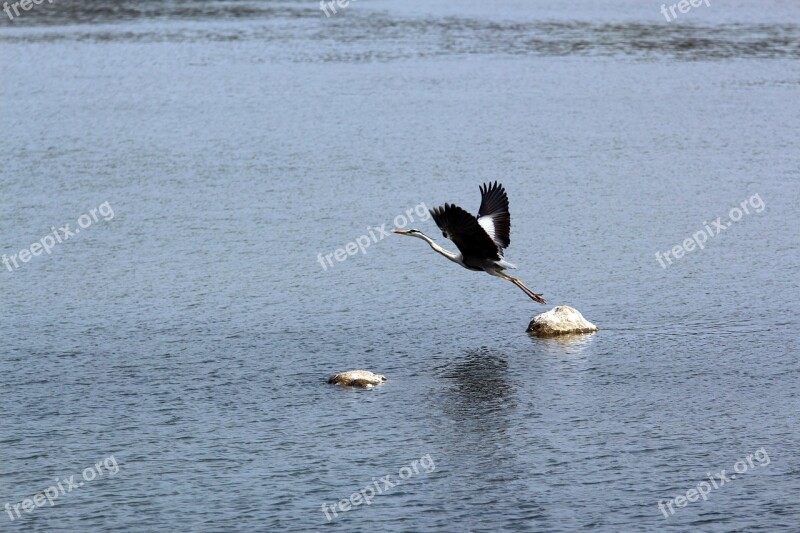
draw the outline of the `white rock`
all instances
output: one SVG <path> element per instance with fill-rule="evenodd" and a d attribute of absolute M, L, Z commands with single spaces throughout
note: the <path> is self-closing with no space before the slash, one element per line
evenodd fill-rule
<path fill-rule="evenodd" d="M 578 310 L 568 306 L 562 305 L 554 308 L 544 313 L 535 316 L 528 326 L 527 332 L 537 336 L 548 336 L 568 334 L 588 333 L 598 331 L 598 327 L 586 320 Z"/>
<path fill-rule="evenodd" d="M 328 380 L 328 384 L 338 384 L 344 386 L 348 386 L 364 388 L 371 388 L 388 380 L 384 375 L 377 374 L 364 370 L 352 370 L 333 375 Z"/>

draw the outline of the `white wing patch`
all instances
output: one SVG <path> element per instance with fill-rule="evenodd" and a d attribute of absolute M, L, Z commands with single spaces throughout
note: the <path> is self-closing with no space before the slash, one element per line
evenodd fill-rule
<path fill-rule="evenodd" d="M 479 224 L 486 233 L 495 241 L 495 227 L 492 219 L 488 216 L 484 216 L 477 219 Z"/>
<path fill-rule="evenodd" d="M 495 243 L 499 248 L 503 249 L 503 244 L 496 238 L 496 234 L 494 221 L 492 215 L 487 215 L 479 218 L 477 220 L 479 224 L 482 228 L 489 236 Z"/>

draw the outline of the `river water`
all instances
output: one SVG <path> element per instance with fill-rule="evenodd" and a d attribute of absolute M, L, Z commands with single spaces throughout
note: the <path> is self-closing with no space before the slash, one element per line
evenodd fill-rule
<path fill-rule="evenodd" d="M 656 1 L 501 2 L 355 1 L 328 18 L 315 2 L 128 2 L 54 0 L 0 21 L 0 246 L 10 262 L 0 266 L 0 498 L 2 531 L 796 531 L 800 522 L 799 251 L 800 4 L 786 0 L 705 2 L 667 23 Z M 454 266 L 418 240 L 383 233 L 396 226 L 417 227 L 451 250 L 424 210 L 450 201 L 476 213 L 481 182 L 502 181 L 510 197 L 512 229 L 507 259 L 520 267 L 514 273 L 552 305 L 536 305 L 510 283 Z M 536 339 L 524 333 L 530 318 L 556 304 L 572 305 L 600 327 L 598 334 L 568 339 Z M 386 374 L 388 382 L 373 390 L 349 390 L 325 384 L 327 375 L 356 367 Z M 26 512 L 21 503 L 70 476 L 83 483 Z M 367 253 L 336 254 L 360 239 Z"/>

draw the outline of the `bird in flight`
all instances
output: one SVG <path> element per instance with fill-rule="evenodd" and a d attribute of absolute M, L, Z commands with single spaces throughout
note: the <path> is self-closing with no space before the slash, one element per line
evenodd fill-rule
<path fill-rule="evenodd" d="M 403 230 L 392 230 L 396 234 L 416 237 L 426 241 L 434 251 L 469 270 L 482 271 L 512 282 L 537 303 L 547 304 L 542 295 L 532 291 L 518 279 L 503 273 L 507 269 L 513 269 L 517 267 L 503 259 L 504 249 L 510 245 L 510 218 L 508 197 L 502 185 L 496 182 L 480 186 L 481 202 L 477 218 L 460 207 L 446 203 L 442 206 L 430 210 L 435 222 L 445 237 L 453 241 L 460 253 L 453 253 L 439 246 L 429 237 L 417 229 Z"/>

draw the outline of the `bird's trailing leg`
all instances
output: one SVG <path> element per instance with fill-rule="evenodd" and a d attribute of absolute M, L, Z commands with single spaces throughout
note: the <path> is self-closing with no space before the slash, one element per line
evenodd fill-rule
<path fill-rule="evenodd" d="M 541 304 L 545 304 L 547 303 L 541 294 L 536 293 L 531 290 L 518 279 L 514 277 L 508 275 L 501 271 L 496 271 L 496 275 L 513 283 L 521 289 L 527 295 L 532 299 L 537 302 Z"/>

